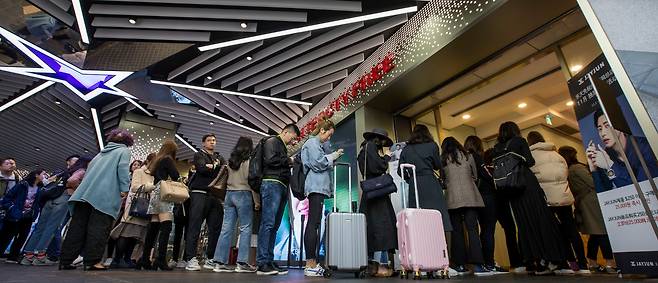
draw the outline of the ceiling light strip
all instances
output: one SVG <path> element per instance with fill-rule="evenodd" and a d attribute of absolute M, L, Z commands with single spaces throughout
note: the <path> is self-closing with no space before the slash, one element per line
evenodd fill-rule
<path fill-rule="evenodd" d="M 261 131 L 257 130 L 251 128 L 238 123 L 234 122 L 230 120 L 219 116 L 213 113 L 206 111 L 202 109 L 198 109 L 199 112 L 211 117 L 218 119 L 222 121 L 239 127 L 256 133 L 264 136 L 268 136 L 270 135 Z"/>
<path fill-rule="evenodd" d="M 83 13 L 82 5 L 81 0 L 73 0 L 72 3 L 73 3 L 73 7 L 81 38 L 81 41 L 86 44 L 90 44 L 90 40 L 85 21 Z"/>
<path fill-rule="evenodd" d="M 55 83 L 55 82 L 51 81 L 47 81 L 42 84 L 25 93 L 14 99 L 1 106 L 0 107 L 0 112 L 1 112 L 14 105 L 20 102 L 41 91 L 49 87 Z"/>
<path fill-rule="evenodd" d="M 138 103 L 132 99 L 127 97 L 124 97 L 125 99 L 136 107 L 149 116 L 153 117 L 153 114 L 151 113 L 143 107 Z"/>
<path fill-rule="evenodd" d="M 304 32 L 322 29 L 359 22 L 388 17 L 401 14 L 411 13 L 417 11 L 417 6 L 398 9 L 377 13 L 334 21 L 297 28 L 296 28 L 275 32 L 249 37 L 208 45 L 202 46 L 198 48 L 201 51 L 205 51 L 236 45 L 283 36 Z"/>
<path fill-rule="evenodd" d="M 301 105 L 307 105 L 311 106 L 312 103 L 294 100 L 275 97 L 264 96 L 231 91 L 224 90 L 190 85 L 177 83 L 154 80 L 150 80 L 151 83 L 173 87 L 177 87 L 197 90 L 218 93 L 237 96 L 250 97 L 250 98 L 268 100 Z"/>
<path fill-rule="evenodd" d="M 91 112 L 96 134 L 97 139 L 100 150 L 104 150 L 103 138 L 102 134 L 99 120 L 97 112 L 98 111 L 94 108 L 90 108 Z"/>
<path fill-rule="evenodd" d="M 192 146 L 178 134 L 175 134 L 175 137 L 181 142 L 188 147 L 194 152 L 198 152 L 198 150 L 197 150 Z"/>

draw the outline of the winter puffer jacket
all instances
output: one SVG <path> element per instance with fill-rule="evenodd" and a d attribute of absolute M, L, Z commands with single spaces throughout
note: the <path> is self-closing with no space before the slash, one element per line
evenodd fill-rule
<path fill-rule="evenodd" d="M 568 167 L 566 162 L 562 156 L 557 152 L 554 144 L 546 142 L 541 142 L 530 146 L 532 155 L 535 160 L 535 164 L 531 169 L 537 178 L 541 187 L 544 191 L 546 196 L 547 202 L 549 206 L 565 206 L 574 204 L 574 198 L 568 184 Z"/>

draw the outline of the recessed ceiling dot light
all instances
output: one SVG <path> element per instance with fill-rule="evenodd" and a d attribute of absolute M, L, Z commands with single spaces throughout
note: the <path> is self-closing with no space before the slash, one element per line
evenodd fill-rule
<path fill-rule="evenodd" d="M 574 102 L 573 101 L 569 101 L 565 104 L 568 106 L 573 106 L 574 104 Z"/>
<path fill-rule="evenodd" d="M 575 73 L 580 71 L 581 69 L 582 71 L 583 66 L 579 64 L 575 65 L 570 68 L 571 71 Z"/>
<path fill-rule="evenodd" d="M 208 80 L 212 80 L 212 76 L 207 76 L 206 79 Z"/>
<path fill-rule="evenodd" d="M 170 114 L 170 117 L 174 118 L 175 116 L 175 114 Z"/>
<path fill-rule="evenodd" d="M 247 27 L 247 23 L 242 22 L 241 25 L 240 23 L 241 28 L 246 29 Z"/>
<path fill-rule="evenodd" d="M 132 18 L 131 17 L 128 21 L 130 24 L 135 25 L 136 24 L 136 20 Z"/>
<path fill-rule="evenodd" d="M 244 121 L 244 120 L 241 116 L 239 119 L 240 124 L 241 123 L 245 122 Z"/>
<path fill-rule="evenodd" d="M 471 118 L 471 115 L 467 114 L 464 114 L 462 117 L 462 119 L 467 120 Z"/>
<path fill-rule="evenodd" d="M 526 108 L 527 107 L 527 103 L 523 102 L 519 104 L 518 103 L 518 108 Z"/>
<path fill-rule="evenodd" d="M 59 100 L 55 100 L 55 102 L 53 102 L 57 105 L 60 105 L 61 103 L 61 101 Z"/>
<path fill-rule="evenodd" d="M 211 124 L 209 125 L 214 125 L 214 122 L 212 121 L 208 122 Z"/>
<path fill-rule="evenodd" d="M 246 60 L 251 61 L 253 58 L 250 56 L 248 56 L 247 55 Z"/>
<path fill-rule="evenodd" d="M 84 116 L 81 115 L 77 117 L 80 119 L 81 120 L 85 119 L 84 118 Z"/>
<path fill-rule="evenodd" d="M 40 151 L 40 148 L 36 147 L 35 149 L 36 151 Z"/>
<path fill-rule="evenodd" d="M 215 106 L 218 107 L 221 105 L 218 103 L 216 103 Z"/>

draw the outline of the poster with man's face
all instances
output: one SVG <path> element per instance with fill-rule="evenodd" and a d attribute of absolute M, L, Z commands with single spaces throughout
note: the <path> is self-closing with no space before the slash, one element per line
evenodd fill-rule
<path fill-rule="evenodd" d="M 653 231 L 648 217 L 633 182 L 633 176 L 636 178 L 654 216 L 658 215 L 658 200 L 652 190 L 650 179 L 658 180 L 658 164 L 649 144 L 642 131 L 605 57 L 601 55 L 569 81 L 569 87 L 580 129 L 584 150 L 587 157 L 586 164 L 591 172 L 605 224 L 618 265 L 624 273 L 639 273 L 650 274 L 658 271 L 658 239 Z M 610 109 L 603 109 L 597 94 L 608 104 Z M 615 97 L 602 97 L 606 95 Z"/>

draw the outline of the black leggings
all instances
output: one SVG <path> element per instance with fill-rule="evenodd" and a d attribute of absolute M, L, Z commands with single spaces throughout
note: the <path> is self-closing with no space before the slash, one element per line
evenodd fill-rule
<path fill-rule="evenodd" d="M 495 198 L 496 202 L 496 215 L 497 219 L 504 231 L 507 249 L 511 267 L 514 268 L 524 266 L 521 257 L 517 240 L 517 229 L 511 210 L 509 200 L 504 196 L 496 194 Z"/>
<path fill-rule="evenodd" d="M 305 247 L 306 257 L 308 259 L 317 259 L 318 242 L 319 238 L 320 226 L 322 218 L 323 212 L 323 207 L 324 201 L 327 197 L 326 195 L 318 193 L 312 193 L 308 195 L 309 205 L 309 212 L 307 225 L 305 229 L 304 243 Z"/>
<path fill-rule="evenodd" d="M 588 259 L 595 260 L 597 259 L 598 251 L 600 247 L 604 259 L 609 260 L 613 259 L 613 253 L 609 239 L 607 235 L 590 235 L 587 245 L 587 255 Z"/>
<path fill-rule="evenodd" d="M 567 256 L 567 260 L 572 261 L 577 260 L 578 264 L 585 266 L 587 262 L 585 255 L 584 246 L 582 242 L 581 236 L 578 231 L 571 206 L 553 206 L 551 209 L 558 219 L 561 233 L 563 238 L 562 240 Z"/>
<path fill-rule="evenodd" d="M 137 241 L 135 238 L 123 237 L 119 237 L 116 241 L 116 245 L 114 261 L 118 263 L 121 258 L 127 263 L 131 263 L 131 258 L 132 252 L 135 246 Z"/>
<path fill-rule="evenodd" d="M 184 258 L 186 256 L 180 257 L 180 252 L 183 236 L 187 226 L 188 220 L 189 210 L 188 212 L 189 204 L 189 200 L 183 205 L 177 205 L 174 209 L 174 237 L 172 259 L 177 262 L 180 258 Z"/>
<path fill-rule="evenodd" d="M 141 261 L 145 263 L 151 262 L 151 253 L 156 241 L 160 228 L 160 222 L 150 222 L 148 225 L 147 231 L 144 242 L 144 247 L 142 255 Z"/>

